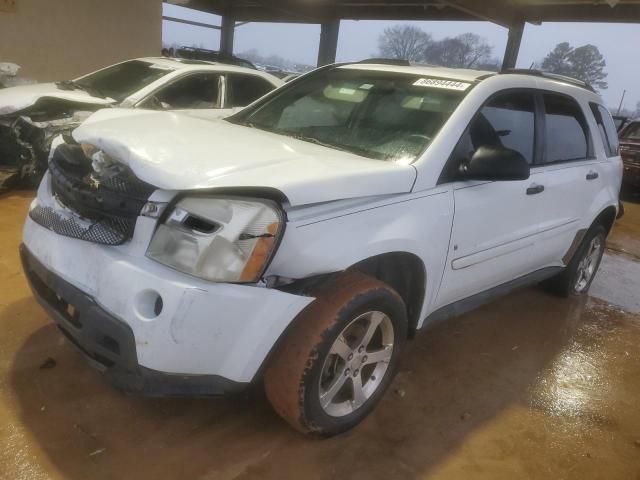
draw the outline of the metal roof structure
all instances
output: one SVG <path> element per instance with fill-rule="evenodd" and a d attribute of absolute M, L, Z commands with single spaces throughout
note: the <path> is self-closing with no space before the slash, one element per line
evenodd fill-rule
<path fill-rule="evenodd" d="M 611 22 L 640 23 L 640 0 L 419 0 L 168 0 L 171 3 L 222 16 L 221 50 L 231 54 L 233 46 L 233 32 L 237 22 L 263 22 L 316 23 L 322 25 L 318 61 L 319 65 L 335 61 L 340 20 L 396 20 L 465 21 L 478 20 L 489 21 L 509 29 L 509 38 L 503 63 L 503 67 L 514 67 L 525 23 L 540 24 L 544 22 Z"/>
<path fill-rule="evenodd" d="M 268 0 L 173 0 L 172 3 L 220 15 L 231 15 L 238 21 L 322 23 L 334 19 L 383 20 L 452 20 L 456 21 L 483 20 L 490 21 L 506 27 L 514 26 L 520 21 L 535 23 L 552 21 L 581 22 L 640 22 L 640 0 L 492 0 L 488 1 L 468 0 Z"/>

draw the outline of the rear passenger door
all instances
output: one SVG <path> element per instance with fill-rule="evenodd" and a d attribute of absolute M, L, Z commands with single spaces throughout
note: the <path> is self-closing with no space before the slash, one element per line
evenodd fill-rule
<path fill-rule="evenodd" d="M 594 152 L 593 141 L 586 117 L 586 113 L 577 101 L 569 96 L 553 92 L 540 92 L 540 99 L 544 113 L 543 117 L 545 146 L 542 162 L 544 169 L 543 181 L 544 191 L 540 196 L 544 203 L 544 211 L 541 225 L 543 232 L 540 244 L 542 259 L 545 264 L 559 266 L 566 262 L 564 258 L 574 241 L 578 241 L 581 234 L 587 226 L 590 206 L 593 200 L 603 186 L 604 173 L 601 164 Z"/>
<path fill-rule="evenodd" d="M 541 231 L 540 224 L 541 213 L 544 207 L 543 200 L 537 189 L 543 175 L 542 169 L 534 166 L 540 155 L 539 124 L 537 113 L 536 94 L 533 90 L 515 90 L 500 93 L 489 100 L 475 116 L 456 147 L 441 179 L 452 184 L 455 206 L 455 210 L 447 261 L 436 303 L 436 308 L 450 304 L 514 279 L 539 268 L 540 260 L 536 246 Z M 458 173 L 460 164 L 468 160 L 480 146 L 498 147 L 503 146 L 516 150 L 524 156 L 532 167 L 530 179 L 521 181 L 478 181 L 466 180 Z"/>

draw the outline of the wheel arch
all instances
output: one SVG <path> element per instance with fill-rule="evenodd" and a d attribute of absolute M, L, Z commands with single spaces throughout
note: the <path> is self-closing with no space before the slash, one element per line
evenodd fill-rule
<path fill-rule="evenodd" d="M 590 226 L 592 227 L 595 225 L 600 224 L 604 226 L 608 235 L 613 227 L 613 226 L 617 216 L 617 210 L 615 206 L 609 205 L 600 212 Z"/>
<path fill-rule="evenodd" d="M 356 270 L 371 276 L 385 283 L 394 289 L 402 298 L 405 303 L 409 325 L 408 332 L 409 338 L 413 338 L 417 329 L 426 293 L 427 272 L 423 261 L 417 255 L 407 252 L 398 251 L 376 255 L 360 261 L 346 270 Z"/>

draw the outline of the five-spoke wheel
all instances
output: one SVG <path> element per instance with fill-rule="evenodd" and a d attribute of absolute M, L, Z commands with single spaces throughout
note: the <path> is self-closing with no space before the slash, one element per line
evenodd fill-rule
<path fill-rule="evenodd" d="M 406 309 L 402 298 L 388 285 L 362 273 L 354 271 L 341 274 L 312 293 L 315 299 L 295 320 L 295 324 L 282 345 L 275 354 L 265 374 L 265 388 L 267 396 L 277 412 L 298 430 L 323 435 L 333 435 L 352 428 L 372 410 L 387 388 L 396 373 L 399 355 L 407 335 Z"/>
<path fill-rule="evenodd" d="M 394 330 L 390 319 L 384 312 L 372 311 L 360 315 L 345 327 L 335 340 L 325 360 L 319 385 L 320 403 L 326 414 L 337 417 L 347 415 L 360 408 L 379 386 L 388 368 L 394 346 Z"/>

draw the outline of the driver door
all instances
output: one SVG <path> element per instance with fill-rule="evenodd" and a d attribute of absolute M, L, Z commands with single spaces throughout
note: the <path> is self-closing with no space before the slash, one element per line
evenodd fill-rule
<path fill-rule="evenodd" d="M 480 146 L 507 147 L 521 153 L 532 167 L 541 148 L 536 143 L 536 101 L 535 92 L 527 90 L 516 90 L 497 94 L 488 101 L 476 115 L 460 140 L 441 179 L 452 183 L 455 210 L 446 267 L 436 301 L 436 308 L 442 307 L 522 276 L 538 268 L 540 261 L 536 243 L 540 234 L 543 203 L 541 197 L 544 191 L 539 188 L 544 174 L 540 168 L 533 167 L 529 180 L 507 181 L 480 181 L 464 180 L 459 172 L 460 165 L 468 160 Z"/>

